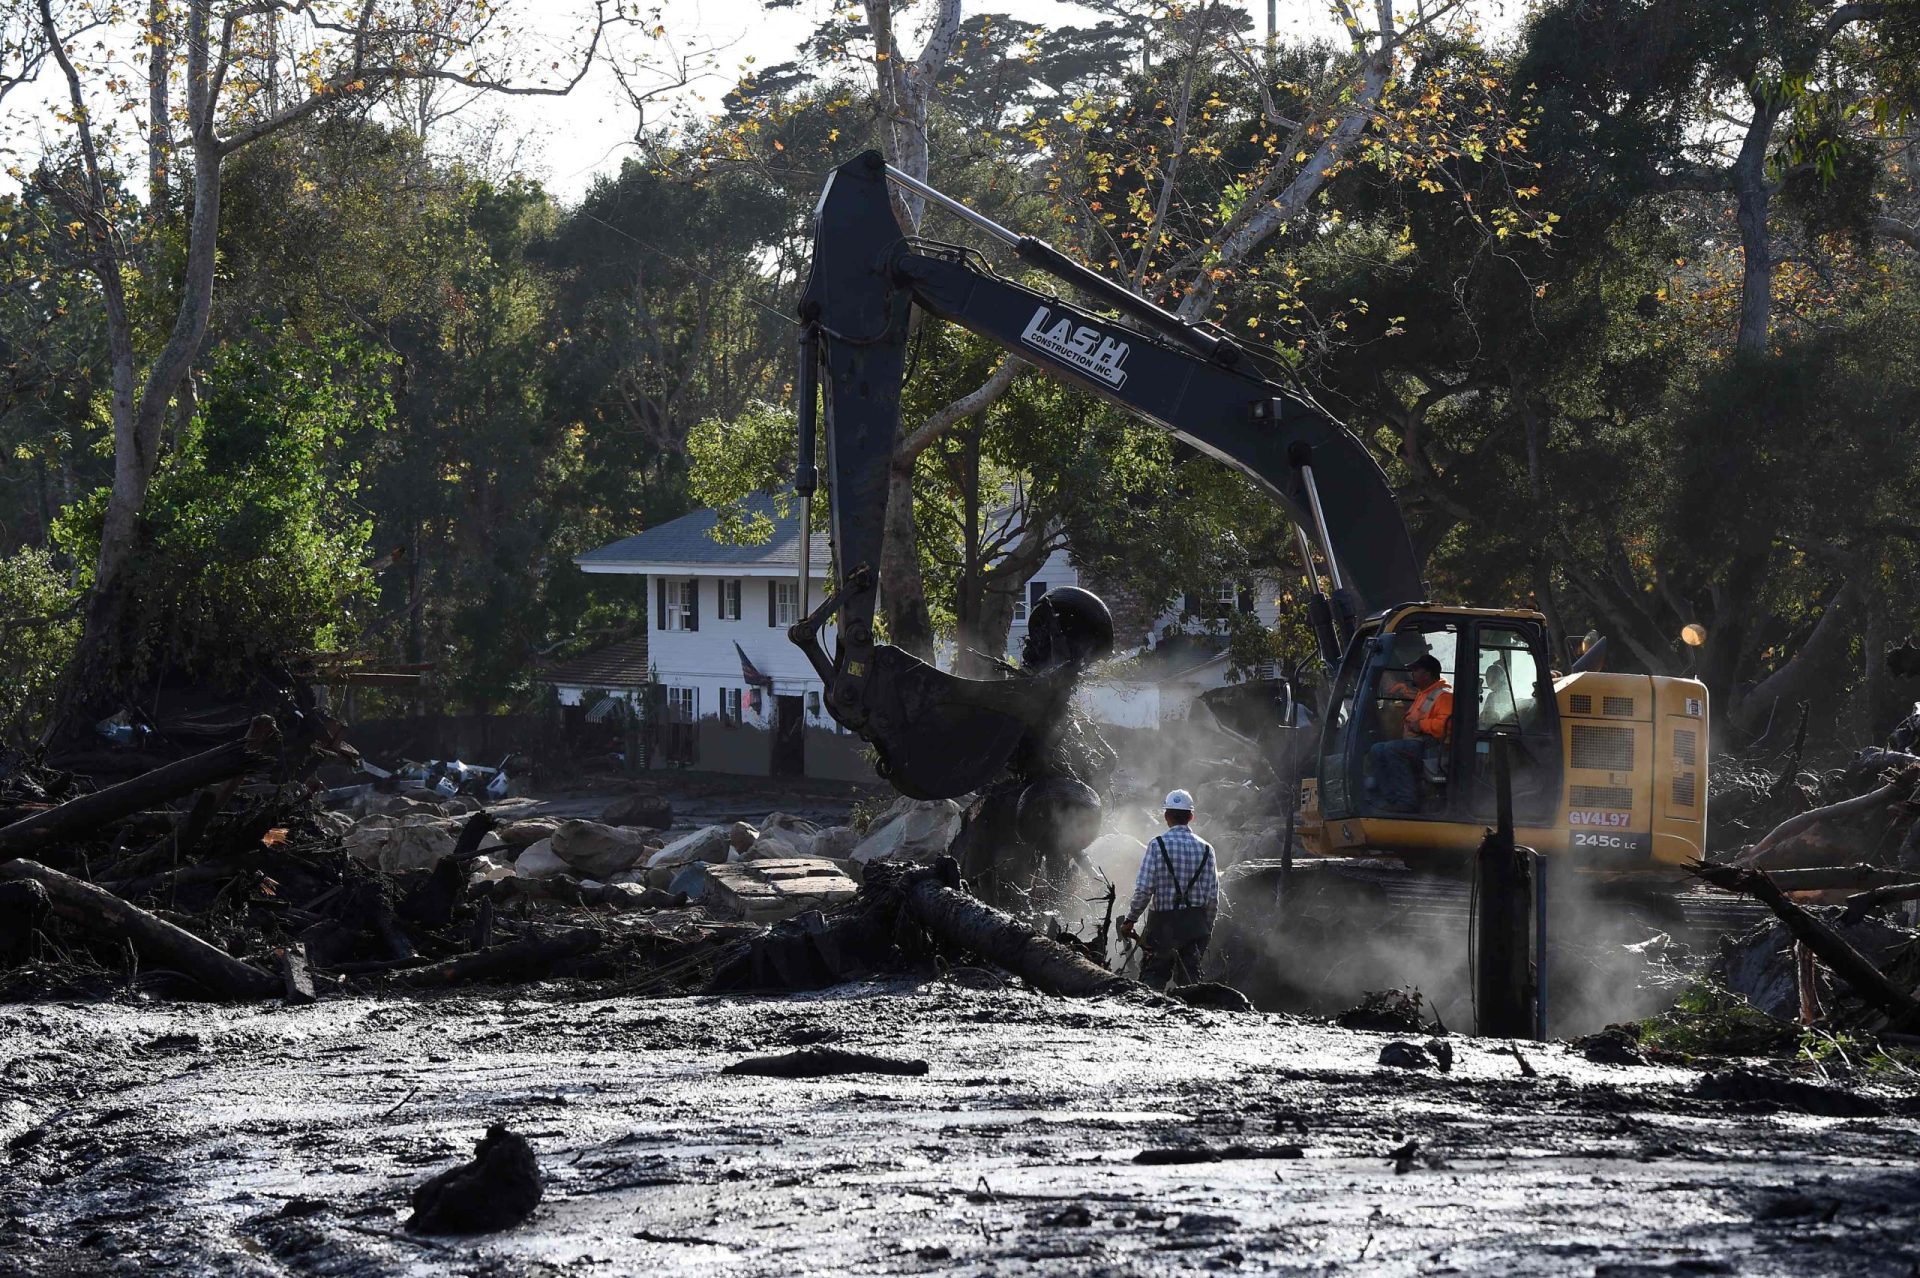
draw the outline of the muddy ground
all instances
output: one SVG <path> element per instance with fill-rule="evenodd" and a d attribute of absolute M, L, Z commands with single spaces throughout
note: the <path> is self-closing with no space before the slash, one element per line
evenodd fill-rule
<path fill-rule="evenodd" d="M 855 986 L 789 999 L 602 999 L 566 989 L 424 1000 L 345 998 L 302 1009 L 226 1009 L 138 1002 L 17 1006 L 0 1011 L 0 1274 L 423 1275 L 1159 1272 L 1904 1275 L 1920 1272 L 1920 1110 L 1891 1086 L 1834 1108 L 1888 1111 L 1865 1117 L 1810 1117 L 1742 1085 L 1725 1101 L 1690 1070 L 1592 1064 L 1563 1046 L 1525 1046 L 1533 1079 L 1501 1044 L 1456 1038 L 1452 1073 L 1411 1073 L 1375 1064 L 1386 1037 L 1266 1015 L 1207 1012 L 1142 1000 L 1079 1003 L 938 983 Z M 546 1199 L 527 1225 L 478 1239 L 418 1239 L 402 1231 L 410 1187 L 466 1156 L 490 1122 L 503 1120 L 530 1138 L 546 1175 Z M 817 1042 L 928 1060 L 927 1075 L 788 1081 L 721 1075 L 738 1058 Z M 1143 1166 L 1140 1151 L 1235 1146 L 1269 1157 Z M 1389 1154 L 1418 1140 L 1398 1171 Z"/>

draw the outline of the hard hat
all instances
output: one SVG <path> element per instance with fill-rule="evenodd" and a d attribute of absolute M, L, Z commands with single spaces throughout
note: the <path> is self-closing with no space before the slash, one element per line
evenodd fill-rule
<path fill-rule="evenodd" d="M 1174 789 L 1167 794 L 1164 806 L 1164 810 L 1194 812 L 1194 802 L 1191 794 L 1183 789 Z"/>

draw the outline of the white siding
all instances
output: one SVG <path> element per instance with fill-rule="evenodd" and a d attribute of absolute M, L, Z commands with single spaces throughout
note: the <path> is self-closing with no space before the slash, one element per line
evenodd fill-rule
<path fill-rule="evenodd" d="M 785 624 L 768 625 L 768 589 L 789 577 L 748 577 L 744 579 L 740 620 L 722 620 L 719 616 L 720 581 L 728 578 L 717 575 L 695 577 L 699 598 L 698 631 L 650 630 L 649 657 L 661 685 L 698 689 L 697 714 L 704 719 L 719 714 L 722 688 L 747 688 L 735 646 L 737 642 L 757 669 L 773 679 L 772 695 L 820 694 L 824 687 L 800 649 L 788 637 Z M 772 726 L 772 702 L 764 696 L 759 716 L 747 708 L 743 719 L 748 726 Z M 815 577 L 808 602 L 817 608 L 827 587 L 825 577 Z M 809 715 L 809 724 L 820 727 L 834 726 L 824 707 L 818 715 Z M 822 641 L 831 652 L 835 633 L 831 626 L 823 628 Z M 649 600 L 658 600 L 655 578 L 648 579 Z"/>

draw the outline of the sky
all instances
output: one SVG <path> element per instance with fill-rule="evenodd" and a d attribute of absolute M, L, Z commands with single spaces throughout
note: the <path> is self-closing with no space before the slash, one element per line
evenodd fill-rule
<path fill-rule="evenodd" d="M 831 12 L 831 0 L 792 0 L 786 7 L 769 9 L 761 0 L 658 0 L 664 37 L 651 38 L 626 30 L 595 64 L 581 84 L 565 97 L 483 97 L 429 143 L 445 151 L 474 147 L 475 125 L 494 123 L 492 167 L 539 178 L 564 201 L 577 200 L 600 175 L 613 173 L 632 154 L 640 120 L 615 71 L 623 67 L 629 84 L 662 94 L 648 105 L 649 124 L 657 125 L 673 110 L 711 110 L 746 71 L 792 59 L 800 42 Z M 571 67 L 593 8 L 592 0 L 511 0 L 495 6 L 547 62 Z M 40 83 L 15 92 L 0 110 L 0 158 L 11 162 L 38 151 L 40 139 L 65 130 L 50 127 L 50 111 L 65 100 L 57 75 L 42 75 Z M 1102 15 L 1067 0 L 966 0 L 965 13 L 1005 12 L 1048 26 L 1093 25 Z M 1283 39 L 1338 38 L 1341 33 L 1327 0 L 1277 0 L 1278 29 Z M 1524 0 L 1474 0 L 1474 8 L 1496 28 L 1511 25 Z M 912 50 L 920 44 L 912 13 L 931 7 L 924 0 L 904 10 L 903 42 Z M 1266 0 L 1229 0 L 1248 10 L 1258 31 L 1266 25 Z M 133 81 L 144 74 L 144 65 L 124 52 L 114 60 Z M 670 88 L 686 69 L 692 73 L 684 87 Z M 0 177 L 0 191 L 11 188 L 11 181 Z"/>
<path fill-rule="evenodd" d="M 659 64 L 695 54 L 708 72 L 676 96 L 690 106 L 714 102 L 752 65 L 764 66 L 790 59 L 797 45 L 831 9 L 828 0 L 800 0 L 790 9 L 768 10 L 757 0 L 666 0 L 662 22 L 668 34 L 664 42 L 631 42 L 615 56 L 629 58 L 641 47 Z M 496 107 L 511 130 L 524 135 L 526 145 L 518 164 L 565 200 L 577 199 L 599 174 L 617 171 L 622 158 L 631 154 L 637 119 L 609 68 L 600 66 L 567 98 L 516 99 Z M 969 0 L 966 13 L 1004 12 L 1048 26 L 1091 25 L 1102 19 L 1098 13 L 1061 0 Z M 1327 0 L 1277 0 L 1278 28 L 1284 40 L 1339 36 Z M 538 24 L 540 38 L 561 45 L 591 6 L 578 0 L 522 0 L 544 12 Z M 1262 30 L 1266 21 L 1266 0 L 1240 0 Z M 1484 5 L 1497 25 L 1504 25 L 1503 13 L 1520 5 L 1495 1 Z M 910 47 L 918 48 L 918 38 L 908 37 Z"/>

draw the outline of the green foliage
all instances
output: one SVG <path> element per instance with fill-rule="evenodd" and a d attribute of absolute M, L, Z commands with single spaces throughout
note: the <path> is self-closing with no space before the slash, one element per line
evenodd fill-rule
<path fill-rule="evenodd" d="M 0 559 L 0 738 L 12 738 L 24 743 L 33 739 L 44 722 L 59 674 L 70 656 L 79 636 L 78 592 L 56 568 L 46 550 L 28 547 Z"/>
<path fill-rule="evenodd" d="M 228 343 L 214 352 L 203 375 L 201 399 L 154 481 L 148 501 L 132 619 L 142 676 L 233 678 L 295 652 L 336 648 L 355 634 L 350 622 L 367 589 L 368 523 L 356 506 L 358 464 L 350 456 L 387 424 L 386 360 L 347 340 L 282 335 L 276 341 Z M 59 545 L 81 565 L 93 562 L 104 490 L 66 511 L 55 530 Z"/>
<path fill-rule="evenodd" d="M 773 520 L 747 500 L 755 493 L 771 493 L 774 518 L 787 519 L 795 512 L 797 497 L 790 488 L 795 463 L 797 434 L 793 412 L 786 408 L 756 401 L 731 418 L 708 418 L 696 423 L 688 435 L 689 487 L 694 501 L 717 512 L 715 539 L 733 545 L 762 545 L 772 536 Z M 822 448 L 815 465 L 825 462 Z M 825 505 L 816 493 L 815 506 Z M 825 512 L 816 508 L 816 520 Z"/>
<path fill-rule="evenodd" d="M 1690 984 L 1676 1000 L 1672 1010 L 1639 1022 L 1639 1042 L 1644 1046 L 1691 1056 L 1768 1056 L 1792 1048 L 1797 1041 L 1796 1027 L 1764 1015 L 1743 997 L 1716 981 L 1701 979 Z"/>

